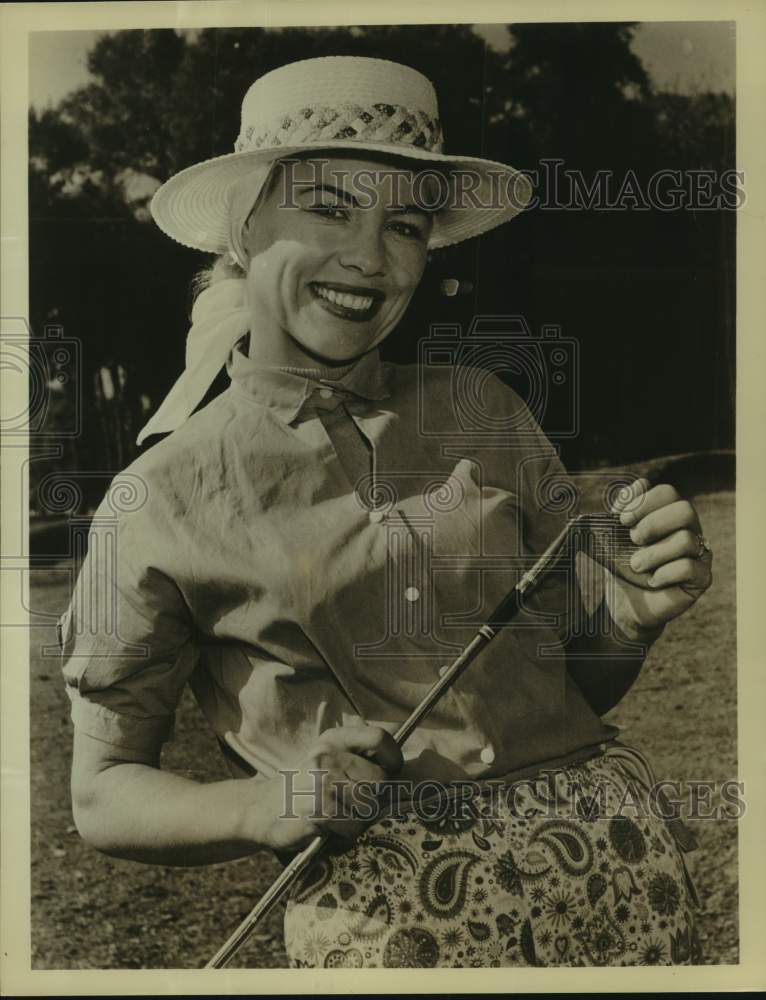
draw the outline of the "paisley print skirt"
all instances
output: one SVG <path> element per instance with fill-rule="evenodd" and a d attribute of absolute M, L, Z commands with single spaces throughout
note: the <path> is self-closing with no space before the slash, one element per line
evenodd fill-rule
<path fill-rule="evenodd" d="M 615 742 L 599 757 L 515 784 L 486 784 L 469 796 L 442 795 L 438 813 L 433 804 L 377 819 L 349 849 L 324 856 L 305 874 L 289 898 L 285 919 L 285 941 L 290 967 L 417 967 L 610 966 L 700 964 L 702 960 L 695 920 L 699 904 L 681 852 L 690 849 L 689 832 L 677 819 L 667 824 L 650 794 L 654 778 L 642 753 Z"/>

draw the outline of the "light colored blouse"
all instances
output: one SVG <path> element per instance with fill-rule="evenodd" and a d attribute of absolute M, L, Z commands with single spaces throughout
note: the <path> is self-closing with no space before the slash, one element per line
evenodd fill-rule
<path fill-rule="evenodd" d="M 267 777 L 296 763 L 321 732 L 359 717 L 392 732 L 564 524 L 565 513 L 546 508 L 544 487 L 564 475 L 558 456 L 517 395 L 494 376 L 478 369 L 387 364 L 373 351 L 334 383 L 256 365 L 238 343 L 228 360 L 229 388 L 174 432 L 147 450 L 114 480 L 91 525 L 88 552 L 61 627 L 64 672 L 75 726 L 94 738 L 141 752 L 156 750 L 171 735 L 174 713 L 184 686 L 189 682 L 206 718 L 234 761 Z M 554 572 L 530 599 L 522 614 L 488 646 L 405 745 L 404 778 L 444 780 L 507 776 L 539 763 L 575 761 L 618 733 L 594 713 L 567 672 L 562 643 L 568 609 L 567 573 Z"/>

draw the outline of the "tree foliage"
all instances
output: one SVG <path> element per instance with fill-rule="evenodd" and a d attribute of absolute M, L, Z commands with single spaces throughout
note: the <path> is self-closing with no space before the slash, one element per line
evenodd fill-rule
<path fill-rule="evenodd" d="M 509 25 L 510 50 L 495 52 L 467 25 L 388 26 L 300 29 L 130 30 L 99 36 L 87 58 L 92 81 L 69 94 L 55 108 L 30 113 L 31 317 L 36 336 L 53 320 L 84 342 L 86 386 L 100 364 L 120 362 L 155 404 L 181 370 L 191 275 L 205 260 L 166 239 L 150 221 L 146 203 L 157 185 L 188 164 L 231 151 L 238 131 L 241 96 L 257 77 L 292 60 L 325 55 L 365 55 L 407 63 L 435 82 L 449 148 L 534 169 L 543 159 L 560 158 L 581 172 L 634 170 L 643 179 L 659 168 L 723 170 L 733 165 L 734 105 L 725 94 L 657 93 L 630 45 L 634 25 L 624 23 Z M 663 392 L 672 393 L 681 375 L 681 359 L 694 344 L 701 372 L 715 359 L 732 371 L 731 303 L 733 220 L 715 212 L 707 221 L 694 214 L 563 212 L 536 212 L 443 256 L 437 274 L 470 268 L 476 294 L 460 300 L 433 299 L 433 284 L 425 288 L 387 348 L 398 361 L 413 359 L 413 329 L 424 331 L 431 320 L 456 317 L 466 323 L 476 311 L 523 312 L 532 325 L 554 321 L 582 344 L 582 435 L 567 445 L 569 461 L 620 460 L 647 454 L 730 442 L 732 430 L 731 383 L 725 377 L 709 387 L 718 413 L 678 421 L 669 395 L 662 413 L 655 404 L 650 426 L 632 429 L 630 407 L 643 412 L 647 380 L 659 377 Z M 614 377 L 624 352 L 629 346 L 644 342 L 627 383 Z M 658 376 L 654 351 L 665 350 L 665 373 Z M 611 423 L 604 421 L 604 401 L 614 406 Z"/>

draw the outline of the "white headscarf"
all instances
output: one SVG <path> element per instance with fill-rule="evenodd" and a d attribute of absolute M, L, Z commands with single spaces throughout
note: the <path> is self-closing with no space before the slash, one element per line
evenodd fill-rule
<path fill-rule="evenodd" d="M 184 370 L 157 410 L 139 433 L 136 444 L 140 445 L 149 435 L 173 431 L 182 425 L 201 401 L 239 339 L 250 331 L 251 311 L 248 300 L 246 279 L 242 278 L 220 278 L 198 295 L 192 310 L 192 325 L 187 335 Z M 246 274 L 250 264 L 242 240 L 244 227 L 269 178 L 275 161 L 260 164 L 252 173 L 237 181 L 228 192 L 230 220 L 230 251 Z"/>

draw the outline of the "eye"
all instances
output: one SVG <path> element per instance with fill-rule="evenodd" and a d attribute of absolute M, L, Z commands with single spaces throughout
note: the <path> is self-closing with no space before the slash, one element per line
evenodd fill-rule
<path fill-rule="evenodd" d="M 427 236 L 427 226 L 424 221 L 412 222 L 407 221 L 401 218 L 395 218 L 388 223 L 388 228 L 401 235 L 409 239 L 421 240 L 425 240 Z"/>
<path fill-rule="evenodd" d="M 314 201 L 306 206 L 305 210 L 309 212 L 320 216 L 332 221 L 346 218 L 348 214 L 348 207 L 340 202 L 330 202 Z"/>

